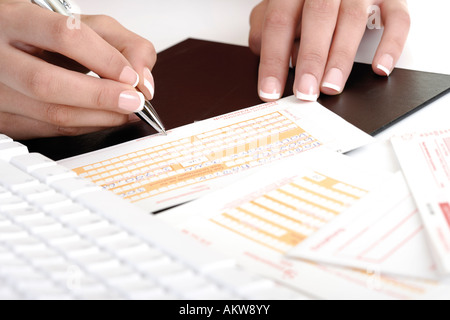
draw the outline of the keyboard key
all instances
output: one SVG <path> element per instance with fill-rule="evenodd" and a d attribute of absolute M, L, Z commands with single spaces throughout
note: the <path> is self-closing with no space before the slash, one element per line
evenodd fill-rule
<path fill-rule="evenodd" d="M 85 231 L 83 234 L 93 239 L 98 243 L 104 245 L 110 243 L 112 243 L 111 247 L 115 249 L 115 250 L 119 250 L 123 246 L 127 247 L 126 238 L 120 235 L 127 233 L 117 227 L 112 225 L 105 226 L 107 227 L 94 230 Z M 142 242 L 138 241 L 136 242 L 139 244 Z M 119 238 L 119 240 L 115 239 Z"/>
<path fill-rule="evenodd" d="M 26 208 L 29 206 L 27 202 L 16 196 L 12 196 L 8 198 L 0 199 L 0 213 L 1 211 L 5 212 L 13 210 L 22 209 Z"/>
<path fill-rule="evenodd" d="M 72 200 L 61 194 L 55 194 L 49 196 L 41 197 L 34 199 L 32 202 L 35 206 L 40 208 L 44 211 L 46 211 L 61 207 L 64 207 L 72 204 Z"/>
<path fill-rule="evenodd" d="M 15 166 L 26 172 L 32 172 L 37 169 L 46 167 L 50 166 L 54 166 L 58 163 L 38 153 L 28 153 L 23 155 L 12 158 L 10 162 Z"/>
<path fill-rule="evenodd" d="M 50 243 L 57 244 L 55 245 L 60 244 L 66 242 L 74 241 L 74 239 L 78 239 L 80 237 L 77 235 L 72 231 L 68 229 L 64 228 L 61 228 L 57 230 L 45 230 L 35 231 L 35 235 L 36 234 L 43 238 Z"/>
<path fill-rule="evenodd" d="M 76 177 L 74 178 L 66 179 L 55 181 L 52 185 L 55 189 L 61 192 L 69 197 L 74 198 L 81 194 L 101 190 L 97 185 L 85 179 L 80 178 Z"/>
<path fill-rule="evenodd" d="M 62 243 L 58 241 L 51 241 L 50 243 L 55 246 L 60 250 L 67 253 L 68 255 L 80 252 L 85 252 L 92 248 L 93 248 L 92 243 L 89 242 L 85 240 L 83 240 L 76 236 L 72 241 L 62 242 Z M 94 248 L 94 250 L 99 250 L 95 248 Z"/>
<path fill-rule="evenodd" d="M 5 198 L 7 198 L 11 196 L 12 195 L 10 191 L 5 188 L 1 186 L 0 187 L 0 199 Z"/>
<path fill-rule="evenodd" d="M 76 173 L 71 170 L 66 168 L 66 167 L 59 165 L 54 165 L 56 166 L 51 166 L 37 169 L 32 172 L 31 174 L 42 182 L 47 184 L 51 184 L 56 181 L 64 179 L 72 178 L 76 177 Z"/>
<path fill-rule="evenodd" d="M 142 243 L 136 246 L 125 248 L 116 248 L 116 252 L 119 257 L 123 258 L 132 262 L 138 261 L 142 261 L 146 259 L 153 259 L 162 256 L 163 254 L 161 251 L 151 247 L 146 244 Z M 113 248 L 115 247 L 110 247 Z"/>
<path fill-rule="evenodd" d="M 4 143 L 0 143 L 0 159 L 3 160 L 8 161 L 12 158 L 19 155 L 27 154 L 29 152 L 28 151 L 27 147 L 17 142 L 2 142 Z"/>
<path fill-rule="evenodd" d="M 88 209 L 80 205 L 75 203 L 71 203 L 70 205 L 54 208 L 47 210 L 47 214 L 48 214 L 62 220 L 63 221 L 68 221 L 71 219 L 85 216 L 86 215 L 90 215 L 91 213 Z"/>
<path fill-rule="evenodd" d="M 43 184 L 37 184 L 37 185 L 30 187 L 20 189 L 17 193 L 22 197 L 29 201 L 31 201 L 40 198 L 49 196 L 57 194 L 56 193 L 56 191 L 48 186 Z"/>
<path fill-rule="evenodd" d="M 0 143 L 12 142 L 13 140 L 9 137 L 3 134 L 0 134 Z"/>
<path fill-rule="evenodd" d="M 79 263 L 83 264 L 87 270 L 97 272 L 101 275 L 104 270 L 109 270 L 121 266 L 120 261 L 116 260 L 114 257 L 107 253 L 99 251 L 93 254 L 89 254 L 84 256 L 79 257 L 75 260 Z"/>
<path fill-rule="evenodd" d="M 38 185 L 40 183 L 35 178 L 17 168 L 6 162 L 0 160 L 0 185 L 9 189 L 10 190 L 15 191 L 21 188 L 29 187 L 34 185 Z"/>
<path fill-rule="evenodd" d="M 60 230 L 63 227 L 58 223 L 54 220 L 54 219 L 46 217 L 42 217 L 42 218 L 31 219 L 23 222 L 22 223 L 29 228 L 34 231 L 39 232 L 48 232 Z"/>

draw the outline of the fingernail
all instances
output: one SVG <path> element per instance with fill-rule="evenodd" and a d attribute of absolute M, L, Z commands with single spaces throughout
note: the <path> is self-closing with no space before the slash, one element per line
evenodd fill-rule
<path fill-rule="evenodd" d="M 324 80 L 322 84 L 322 87 L 330 89 L 338 93 L 342 91 L 344 84 L 343 74 L 341 70 L 337 68 L 331 68 L 326 74 L 324 78 Z"/>
<path fill-rule="evenodd" d="M 393 69 L 394 65 L 394 60 L 392 56 L 388 54 L 384 54 L 380 59 L 377 65 L 377 69 L 378 69 L 384 73 L 385 73 L 386 76 L 389 76 L 391 73 Z"/>
<path fill-rule="evenodd" d="M 134 90 L 129 90 L 131 91 L 125 91 L 120 94 L 119 99 L 119 108 L 126 111 L 133 112 L 137 112 L 142 110 L 145 102 L 145 99 L 143 94 Z"/>
<path fill-rule="evenodd" d="M 264 79 L 263 79 L 261 83 L 261 88 L 259 92 L 259 96 L 262 98 L 270 100 L 276 100 L 280 98 L 281 96 L 281 87 L 280 83 L 277 78 L 273 77 L 268 77 Z"/>
<path fill-rule="evenodd" d="M 144 85 L 148 91 L 150 95 L 149 99 L 152 99 L 154 96 L 154 79 L 151 72 L 150 72 L 149 68 L 144 68 Z"/>
<path fill-rule="evenodd" d="M 132 85 L 134 87 L 136 87 L 139 82 L 139 76 L 131 67 L 127 66 L 122 70 L 122 71 L 119 77 L 119 80 L 120 82 Z"/>
<path fill-rule="evenodd" d="M 309 101 L 313 101 L 313 102 L 317 101 L 319 95 L 318 92 L 318 83 L 316 77 L 311 74 L 304 74 L 301 78 L 298 86 L 296 92 L 296 97 L 301 100 Z"/>

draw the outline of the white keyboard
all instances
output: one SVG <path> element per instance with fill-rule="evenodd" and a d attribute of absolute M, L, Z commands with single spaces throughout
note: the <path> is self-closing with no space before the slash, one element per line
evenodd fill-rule
<path fill-rule="evenodd" d="M 64 167 L 38 153 L 29 153 L 27 147 L 0 133 L 0 299 L 234 299 L 303 299 L 303 294 L 237 266 L 233 259 L 210 250 L 159 219 L 108 191 L 102 189 Z"/>

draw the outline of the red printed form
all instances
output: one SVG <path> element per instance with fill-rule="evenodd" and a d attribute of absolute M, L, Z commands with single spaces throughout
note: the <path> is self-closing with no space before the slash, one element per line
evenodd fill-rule
<path fill-rule="evenodd" d="M 423 222 L 431 252 L 439 270 L 443 274 L 450 275 L 450 130 L 441 130 L 432 132 L 407 134 L 393 137 L 391 141 L 403 172 L 417 206 Z"/>
<path fill-rule="evenodd" d="M 383 234 L 375 234 L 383 225 L 375 226 L 371 236 L 372 242 L 366 241 L 365 247 L 360 249 L 371 263 L 365 268 L 343 268 L 328 264 L 313 263 L 287 255 L 292 250 L 304 243 L 356 207 L 393 177 L 392 173 L 378 172 L 346 156 L 321 148 L 267 166 L 264 175 L 256 173 L 248 176 L 231 185 L 190 203 L 156 215 L 205 245 L 235 257 L 239 263 L 255 271 L 297 288 L 312 296 L 327 299 L 391 299 L 450 298 L 450 287 L 440 282 L 413 278 L 405 278 L 383 273 L 376 265 L 375 259 L 381 259 L 410 237 L 414 237 L 421 224 L 410 210 L 403 216 L 393 217 L 391 226 L 399 225 L 398 237 L 390 237 L 389 230 L 385 230 Z M 376 213 L 380 202 L 370 202 L 367 206 Z M 380 239 L 385 240 L 379 249 L 372 244 Z M 357 211 L 362 222 L 365 212 Z M 421 243 L 420 235 L 412 244 Z M 430 266 L 424 260 L 425 268 Z M 348 246 L 348 252 L 354 251 Z M 406 226 L 401 226 L 404 219 Z"/>
<path fill-rule="evenodd" d="M 155 135 L 84 155 L 60 161 L 60 163 L 72 169 L 82 176 L 134 203 L 149 211 L 154 212 L 195 199 L 269 163 L 300 154 L 319 147 L 325 147 L 338 152 L 346 152 L 371 142 L 371 137 L 317 103 L 305 103 L 291 97 L 272 103 L 263 104 L 168 131 L 168 136 Z"/>

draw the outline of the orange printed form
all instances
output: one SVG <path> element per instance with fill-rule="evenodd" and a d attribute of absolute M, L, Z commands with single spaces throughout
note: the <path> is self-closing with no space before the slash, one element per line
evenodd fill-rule
<path fill-rule="evenodd" d="M 319 230 L 288 252 L 289 256 L 301 259 L 361 270 L 369 270 L 378 275 L 401 277 L 408 279 L 421 279 L 443 284 L 448 284 L 448 279 L 440 275 L 427 244 L 426 232 L 416 205 L 402 173 L 398 171 L 392 178 L 385 181 L 378 189 L 373 191 L 361 201 Z M 450 298 L 450 287 L 446 285 L 440 293 L 436 293 L 436 297 Z"/>
<path fill-rule="evenodd" d="M 442 275 L 450 275 L 450 129 L 417 133 L 405 134 L 393 137 L 391 141 L 403 172 L 417 206 L 424 225 L 430 250 L 439 270 Z"/>
<path fill-rule="evenodd" d="M 231 256 L 247 268 L 298 289 L 314 298 L 333 299 L 415 299 L 448 296 L 449 287 L 439 282 L 413 278 L 400 277 L 385 273 L 376 261 L 371 260 L 367 268 L 346 267 L 312 262 L 318 260 L 293 258 L 289 253 L 344 216 L 350 211 L 363 222 L 369 220 L 368 225 L 374 224 L 373 214 L 384 208 L 384 202 L 376 198 L 374 202 L 371 194 L 385 187 L 385 183 L 393 180 L 394 174 L 375 170 L 352 158 L 321 148 L 267 165 L 263 175 L 256 172 L 226 187 L 192 202 L 164 212 L 157 217 L 178 228 L 204 245 Z M 400 229 L 393 238 L 387 236 L 389 229 L 405 219 L 397 214 L 388 228 L 377 226 L 374 234 L 362 244 L 364 248 L 360 251 L 347 247 L 345 254 L 365 253 L 364 257 L 369 259 L 383 257 L 407 237 Z M 414 232 L 415 226 L 406 221 L 404 230 Z M 372 245 L 380 239 L 385 241 L 376 248 Z M 364 202 L 363 210 L 353 210 L 361 207 Z M 400 202 L 396 195 L 393 201 Z M 386 232 L 377 234 L 382 228 Z"/>
<path fill-rule="evenodd" d="M 134 203 L 151 212 L 159 211 L 197 198 L 270 163 L 321 147 L 325 147 L 338 152 L 346 152 L 371 142 L 372 138 L 319 104 L 299 101 L 292 96 L 272 103 L 266 103 L 188 125 L 168 131 L 168 136 L 154 135 L 72 158 L 60 161 L 60 163 L 72 169 L 82 176 Z"/>

